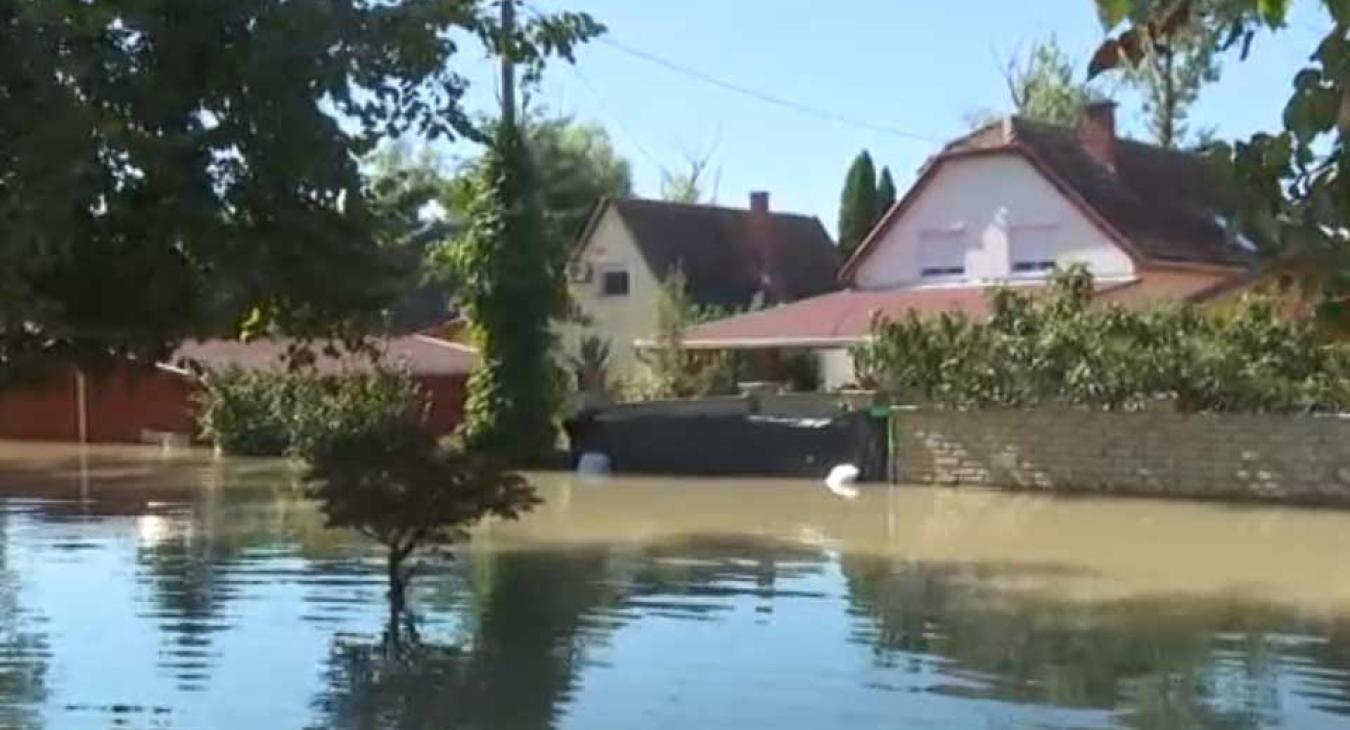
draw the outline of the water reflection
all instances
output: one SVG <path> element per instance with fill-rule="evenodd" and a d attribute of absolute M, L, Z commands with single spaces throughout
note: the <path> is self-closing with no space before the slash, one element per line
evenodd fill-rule
<path fill-rule="evenodd" d="M 376 552 L 354 535 L 324 530 L 315 510 L 298 497 L 284 464 L 216 461 L 199 454 L 167 459 L 155 452 L 93 453 L 85 479 L 75 478 L 69 457 L 58 450 L 0 460 L 0 727 L 625 728 L 658 725 L 700 727 L 972 727 L 1177 728 L 1338 727 L 1350 722 L 1350 587 L 1338 568 L 1350 541 L 1350 514 L 1126 501 L 1100 502 L 933 490 L 874 491 L 846 504 L 805 483 L 629 481 L 587 486 L 552 476 L 540 479 L 546 504 L 526 521 L 490 525 L 450 564 L 419 579 L 413 600 L 422 613 L 419 641 L 384 642 L 383 586 Z"/>
<path fill-rule="evenodd" d="M 19 605 L 18 575 L 9 563 L 8 534 L 9 513 L 0 502 L 0 727 L 22 730 L 41 728 L 41 718 L 37 708 L 46 696 L 45 686 L 48 648 L 44 636 L 34 628 L 39 622 Z"/>

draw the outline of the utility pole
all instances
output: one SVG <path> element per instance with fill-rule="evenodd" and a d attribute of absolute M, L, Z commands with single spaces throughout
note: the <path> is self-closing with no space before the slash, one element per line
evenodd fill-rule
<path fill-rule="evenodd" d="M 509 129 L 515 127 L 515 70 L 513 52 L 513 39 L 515 28 L 515 13 L 514 0 L 501 0 L 501 37 L 499 47 L 499 53 L 501 57 L 502 124 Z"/>

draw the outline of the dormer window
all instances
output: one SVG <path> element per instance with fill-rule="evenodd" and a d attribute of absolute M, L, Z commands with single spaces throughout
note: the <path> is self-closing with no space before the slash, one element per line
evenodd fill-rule
<path fill-rule="evenodd" d="M 919 248 L 919 275 L 925 279 L 949 279 L 965 277 L 966 269 L 966 251 L 962 228 L 923 231 L 920 235 Z"/>
<path fill-rule="evenodd" d="M 1057 252 L 1056 237 L 1059 229 L 1053 225 L 1025 225 L 1012 227 L 1009 233 L 1009 256 L 1011 272 L 1016 275 L 1030 276 L 1043 275 L 1055 269 L 1057 262 Z"/>

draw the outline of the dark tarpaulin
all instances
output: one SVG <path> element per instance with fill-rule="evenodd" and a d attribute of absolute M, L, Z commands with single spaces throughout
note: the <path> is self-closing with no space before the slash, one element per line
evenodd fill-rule
<path fill-rule="evenodd" d="M 848 413 L 829 419 L 808 419 L 745 415 L 630 414 L 619 411 L 586 414 L 566 423 L 574 462 L 582 452 L 598 452 L 608 456 L 615 473 L 714 476 L 778 476 L 824 478 L 835 464 L 851 463 L 860 468 L 862 480 L 877 481 L 886 479 L 886 420 L 861 413 Z"/>

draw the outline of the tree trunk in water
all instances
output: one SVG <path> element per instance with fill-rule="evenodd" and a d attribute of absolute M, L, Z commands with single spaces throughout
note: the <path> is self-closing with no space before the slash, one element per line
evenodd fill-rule
<path fill-rule="evenodd" d="M 388 630 L 392 641 L 397 644 L 399 640 L 399 632 L 406 605 L 406 580 L 402 571 L 402 563 L 407 554 L 398 549 L 391 549 L 388 556 L 387 568 L 388 590 L 389 620 Z"/>

